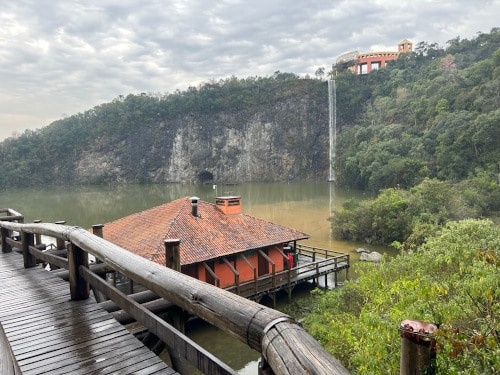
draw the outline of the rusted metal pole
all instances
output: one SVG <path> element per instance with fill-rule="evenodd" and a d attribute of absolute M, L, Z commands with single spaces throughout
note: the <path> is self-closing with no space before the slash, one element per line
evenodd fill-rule
<path fill-rule="evenodd" d="M 433 324 L 424 322 L 417 320 L 403 320 L 400 325 L 401 346 L 400 367 L 400 375 L 431 375 L 435 374 L 435 341 L 432 334 L 437 330 L 437 326 Z"/>

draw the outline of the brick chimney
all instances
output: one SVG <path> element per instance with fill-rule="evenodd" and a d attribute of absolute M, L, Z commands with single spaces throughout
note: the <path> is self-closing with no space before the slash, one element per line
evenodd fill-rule
<path fill-rule="evenodd" d="M 225 214 L 229 215 L 233 215 L 242 214 L 242 201 L 241 197 L 237 196 L 226 196 L 224 197 L 216 197 L 216 206 L 219 210 Z"/>

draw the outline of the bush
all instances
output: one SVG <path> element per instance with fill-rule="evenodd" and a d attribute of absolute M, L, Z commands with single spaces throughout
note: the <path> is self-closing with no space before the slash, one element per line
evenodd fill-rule
<path fill-rule="evenodd" d="M 475 374 L 500 373 L 500 268 L 500 227 L 490 221 L 478 220 L 466 220 L 458 222 L 450 222 L 415 251 L 404 252 L 398 256 L 379 265 L 360 263 L 355 265 L 359 278 L 354 281 L 347 281 L 344 287 L 338 290 L 315 293 L 315 311 L 306 318 L 305 325 L 311 334 L 333 355 L 354 373 L 365 374 L 399 373 L 400 342 L 398 327 L 403 319 L 416 319 L 440 324 L 437 333 L 437 374 Z"/>
<path fill-rule="evenodd" d="M 425 179 L 419 184 L 408 191 L 400 189 L 384 189 L 375 199 L 358 202 L 349 201 L 344 204 L 342 209 L 334 211 L 332 218 L 332 233 L 336 238 L 356 241 L 365 240 L 369 242 L 388 245 L 394 243 L 400 244 L 401 249 L 413 249 L 422 244 L 427 236 L 436 232 L 442 225 L 451 220 L 460 220 L 470 218 L 481 218 L 489 215 L 493 217 L 498 214 L 500 195 L 500 188 L 490 175 L 480 172 L 478 177 L 472 177 L 457 184 L 435 179 Z"/>

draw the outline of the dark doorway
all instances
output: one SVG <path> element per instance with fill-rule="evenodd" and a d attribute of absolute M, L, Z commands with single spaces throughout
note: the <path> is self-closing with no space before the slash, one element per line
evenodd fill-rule
<path fill-rule="evenodd" d="M 198 174 L 198 180 L 201 182 L 209 182 L 214 180 L 214 177 L 212 173 L 208 171 L 204 171 L 199 173 Z"/>

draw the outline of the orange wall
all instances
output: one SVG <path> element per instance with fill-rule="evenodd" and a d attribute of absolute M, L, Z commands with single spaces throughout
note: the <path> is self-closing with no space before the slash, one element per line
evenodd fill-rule
<path fill-rule="evenodd" d="M 217 261 L 215 264 L 215 273 L 220 280 L 220 287 L 223 288 L 231 286 L 235 284 L 235 280 L 234 275 L 226 263 Z M 236 261 L 236 266 L 232 261 L 233 266 L 239 274 L 240 284 L 254 279 L 254 274 L 253 270 L 244 259 L 238 258 Z M 278 272 L 284 270 L 284 259 L 278 250 L 274 247 L 268 250 L 268 256 L 275 264 L 275 271 Z M 198 270 L 199 280 L 206 282 L 206 276 L 207 272 L 202 264 L 198 264 Z M 258 265 L 258 257 L 256 252 L 254 255 L 247 257 L 248 260 L 256 269 Z M 273 272 L 270 264 L 269 263 L 269 273 Z"/>
<path fill-rule="evenodd" d="M 270 250 L 268 255 L 272 260 L 275 264 L 275 271 L 278 272 L 284 270 L 284 259 L 280 252 L 279 252 L 274 248 Z"/>

